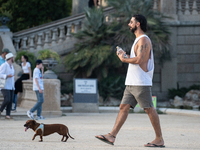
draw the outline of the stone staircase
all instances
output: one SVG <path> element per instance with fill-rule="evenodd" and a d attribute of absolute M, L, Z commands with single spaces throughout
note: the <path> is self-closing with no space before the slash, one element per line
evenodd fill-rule
<path fill-rule="evenodd" d="M 75 15 L 68 17 L 55 21 L 45 24 L 28 29 L 13 33 L 13 44 L 16 50 L 16 51 L 27 50 L 31 52 L 37 53 L 37 51 L 44 49 L 51 49 L 55 51 L 60 55 L 64 55 L 71 51 L 73 49 L 74 45 L 77 41 L 76 39 L 71 36 L 71 33 L 76 33 L 83 28 L 82 27 L 82 26 L 85 16 L 82 12 L 81 14 Z M 111 22 L 112 20 L 110 13 L 114 11 L 113 7 L 108 7 L 104 9 L 104 11 L 106 18 L 106 22 Z"/>

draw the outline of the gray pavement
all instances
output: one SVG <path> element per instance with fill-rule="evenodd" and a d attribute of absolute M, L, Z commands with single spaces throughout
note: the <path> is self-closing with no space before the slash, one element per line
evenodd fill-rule
<path fill-rule="evenodd" d="M 109 145 L 100 141 L 94 137 L 95 135 L 108 133 L 112 128 L 118 113 L 100 113 L 96 114 L 82 113 L 66 113 L 65 116 L 54 118 L 46 118 L 46 120 L 38 121 L 46 124 L 61 123 L 67 125 L 69 129 L 71 136 L 75 138 L 75 140 L 69 139 L 66 143 L 61 141 L 61 136 L 56 133 L 43 138 L 44 142 L 39 142 L 39 136 L 33 142 L 32 139 L 34 132 L 30 129 L 26 132 L 23 126 L 28 119 L 25 117 L 21 118 L 17 118 L 11 121 L 5 120 L 4 119 L 0 120 L 0 150 L 65 150 L 63 149 L 72 150 L 146 150 L 161 149 L 159 148 L 146 148 L 142 145 L 154 139 L 154 133 L 151 124 L 147 115 L 143 113 L 130 113 L 124 125 L 117 136 L 114 146 Z M 171 150 L 200 150 L 200 117 L 196 115 L 187 115 L 163 114 L 160 115 L 161 125 L 165 142 L 166 149 Z"/>

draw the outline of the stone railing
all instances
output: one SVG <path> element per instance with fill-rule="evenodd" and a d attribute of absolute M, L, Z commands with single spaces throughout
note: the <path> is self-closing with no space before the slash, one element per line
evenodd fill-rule
<path fill-rule="evenodd" d="M 153 8 L 155 11 L 159 11 L 173 18 L 178 21 L 200 21 L 200 0 L 153 0 Z"/>
<path fill-rule="evenodd" d="M 77 33 L 82 27 L 82 23 L 85 16 L 84 14 L 79 14 L 55 21 L 42 25 L 28 29 L 17 32 L 13 34 L 13 40 L 16 51 L 25 50 L 27 50 L 31 52 L 36 52 L 43 49 L 52 49 L 56 51 L 60 54 L 62 54 L 66 52 L 71 48 L 72 48 L 76 40 L 75 39 L 71 37 L 71 33 Z M 109 21 L 108 17 L 109 18 L 110 14 L 113 10 L 113 8 L 109 7 L 104 9 L 105 17 L 106 15 L 106 20 Z"/>
<path fill-rule="evenodd" d="M 200 0 L 177 0 L 177 11 L 178 19 L 181 21 L 200 21 Z"/>

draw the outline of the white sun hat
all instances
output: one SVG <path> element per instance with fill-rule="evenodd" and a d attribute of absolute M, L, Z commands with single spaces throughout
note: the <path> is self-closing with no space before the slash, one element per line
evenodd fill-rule
<path fill-rule="evenodd" d="M 13 57 L 15 56 L 11 53 L 9 53 L 7 54 L 5 59 L 8 60 L 8 59 Z"/>

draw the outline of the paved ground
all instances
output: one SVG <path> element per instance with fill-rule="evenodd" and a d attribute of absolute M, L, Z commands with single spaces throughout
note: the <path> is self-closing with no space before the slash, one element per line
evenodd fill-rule
<path fill-rule="evenodd" d="M 26 132 L 23 126 L 28 119 L 29 118 L 16 119 L 12 121 L 0 120 L 0 150 L 67 150 L 134 150 L 147 150 L 160 149 L 158 148 L 146 148 L 142 145 L 154 139 L 154 133 L 152 127 L 148 118 L 146 114 L 130 113 L 128 118 L 118 135 L 114 146 L 109 145 L 102 142 L 93 137 L 97 134 L 102 134 L 110 132 L 116 119 L 117 113 L 84 114 L 67 113 L 66 115 L 58 118 L 48 118 L 42 122 L 47 124 L 56 123 L 61 123 L 67 125 L 69 129 L 70 133 L 76 140 L 69 139 L 66 143 L 61 141 L 61 136 L 57 134 L 54 134 L 44 137 L 44 142 L 39 142 L 39 136 L 33 141 L 31 140 L 34 134 L 34 132 L 30 129 Z M 173 150 L 200 150 L 200 116 L 189 116 L 169 115 L 163 114 L 165 115 L 160 115 L 161 122 L 166 148 L 164 149 Z"/>

